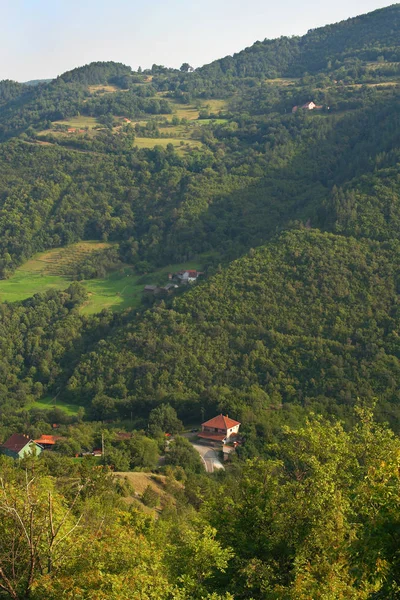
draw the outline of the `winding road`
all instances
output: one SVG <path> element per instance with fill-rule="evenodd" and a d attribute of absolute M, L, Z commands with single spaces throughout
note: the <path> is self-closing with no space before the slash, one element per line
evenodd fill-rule
<path fill-rule="evenodd" d="M 225 469 L 219 458 L 219 454 L 215 448 L 208 446 L 200 444 L 193 444 L 193 446 L 199 453 L 204 463 L 207 472 L 211 473 L 218 469 Z"/>

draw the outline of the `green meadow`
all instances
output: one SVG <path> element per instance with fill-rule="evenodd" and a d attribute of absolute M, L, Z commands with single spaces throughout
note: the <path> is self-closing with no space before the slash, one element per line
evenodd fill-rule
<path fill-rule="evenodd" d="M 47 396 L 29 404 L 24 409 L 30 409 L 34 408 L 42 410 L 49 410 L 55 408 L 61 409 L 69 416 L 77 416 L 79 409 L 84 407 L 74 404 L 66 403 L 52 397 Z"/>
<path fill-rule="evenodd" d="M 0 281 L 0 302 L 17 302 L 52 289 L 57 290 L 62 290 L 68 287 L 72 280 L 71 275 L 74 271 L 74 266 L 82 257 L 100 249 L 109 247 L 111 244 L 93 241 L 75 243 L 67 247 L 54 249 L 37 254 L 17 269 L 10 279 Z M 89 315 L 98 313 L 105 309 L 120 311 L 139 306 L 142 300 L 144 285 L 149 284 L 165 285 L 168 281 L 168 273 L 190 268 L 201 269 L 201 264 L 193 262 L 170 265 L 151 273 L 144 275 L 137 275 L 131 265 L 123 265 L 119 268 L 109 273 L 103 278 L 87 280 L 79 282 L 87 289 L 88 299 L 81 309 L 81 313 Z"/>
<path fill-rule="evenodd" d="M 60 125 L 67 126 L 71 128 L 88 128 L 90 129 L 101 126 L 98 122 L 95 117 L 80 115 L 81 116 L 71 117 L 67 119 L 53 122 L 53 125 Z"/>
<path fill-rule="evenodd" d="M 152 138 L 136 137 L 133 144 L 139 148 L 153 148 L 156 146 L 161 146 L 165 148 L 168 144 L 172 144 L 177 151 L 182 152 L 186 150 L 194 148 L 198 148 L 202 146 L 202 144 L 199 140 L 195 140 L 187 138 Z"/>

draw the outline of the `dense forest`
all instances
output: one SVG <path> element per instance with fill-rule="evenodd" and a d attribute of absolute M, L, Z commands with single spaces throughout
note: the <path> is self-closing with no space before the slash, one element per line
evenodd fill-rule
<path fill-rule="evenodd" d="M 0 455 L 0 598 L 30 598 L 196 600 L 396 600 L 400 592 L 398 549 L 400 394 L 400 42 L 400 4 L 311 31 L 303 36 L 260 41 L 239 53 L 194 70 L 185 62 L 179 70 L 155 64 L 144 70 L 113 62 L 95 62 L 33 85 L 0 81 L 0 444 L 16 432 L 33 439 L 56 434 L 55 448 L 17 461 Z M 222 412 L 241 422 L 239 444 L 224 467 L 209 474 L 191 440 L 201 422 Z M 120 301 L 131 279 L 141 291 L 115 306 L 86 310 L 100 288 Z M 181 286 L 173 272 L 197 268 L 202 274 L 195 283 Z M 36 292 L 19 295 L 15 291 L 28 276 L 36 281 Z M 57 263 L 69 248 L 68 264 Z M 85 241 L 86 252 L 75 249 Z"/>

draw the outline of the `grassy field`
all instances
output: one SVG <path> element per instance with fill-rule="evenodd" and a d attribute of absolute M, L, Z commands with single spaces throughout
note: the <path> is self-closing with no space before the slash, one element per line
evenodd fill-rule
<path fill-rule="evenodd" d="M 118 88 L 118 87 L 111 85 L 97 84 L 99 85 L 89 85 L 88 88 L 91 94 L 102 95 L 109 93 L 115 93 L 113 92 L 123 91 Z"/>
<path fill-rule="evenodd" d="M 266 83 L 283 86 L 288 86 L 295 85 L 299 80 L 299 78 L 275 78 L 273 79 L 265 79 L 265 83 Z"/>
<path fill-rule="evenodd" d="M 20 301 L 51 289 L 62 290 L 68 287 L 71 282 L 71 275 L 74 271 L 74 265 L 86 255 L 103 248 L 109 247 L 111 244 L 92 241 L 77 243 L 67 247 L 54 249 L 37 254 L 17 269 L 10 279 L 0 281 L 0 302 L 13 302 Z M 141 302 L 144 285 L 149 284 L 165 285 L 168 281 L 167 273 L 189 268 L 201 269 L 201 264 L 193 262 L 170 265 L 144 276 L 136 274 L 132 266 L 124 265 L 100 279 L 94 279 L 81 282 L 89 294 L 89 300 L 81 307 L 81 312 L 88 315 L 97 313 L 104 309 L 119 311 L 139 306 Z"/>
<path fill-rule="evenodd" d="M 168 144 L 172 144 L 178 151 L 183 152 L 190 148 L 197 148 L 201 147 L 202 143 L 198 140 L 194 140 L 189 138 L 148 138 L 136 137 L 135 140 L 134 145 L 140 148 L 153 148 L 158 145 L 165 148 Z"/>
<path fill-rule="evenodd" d="M 186 105 L 169 101 L 173 110 L 173 114 L 164 116 L 170 121 L 175 116 L 179 117 L 180 119 L 185 118 L 190 121 L 191 120 L 197 120 L 199 115 L 199 111 L 195 107 L 191 105 Z"/>
<path fill-rule="evenodd" d="M 75 265 L 86 256 L 95 251 L 112 246 L 110 244 L 93 241 L 80 242 L 67 247 L 54 249 L 37 254 L 17 269 L 13 276 L 7 280 L 0 281 L 0 301 L 14 302 L 23 300 L 38 293 L 53 289 L 62 290 L 69 286 Z M 115 310 L 122 310 L 130 306 L 134 306 L 140 303 L 142 286 L 134 285 L 139 277 L 133 273 L 132 266 L 123 266 L 118 270 L 111 273 L 102 279 L 83 281 L 82 285 L 86 288 L 89 294 L 89 299 L 81 310 L 85 314 L 91 314 L 99 312 L 106 307 Z"/>
<path fill-rule="evenodd" d="M 204 108 L 207 108 L 210 112 L 215 113 L 217 113 L 226 109 L 227 107 L 227 100 L 221 99 L 209 99 L 204 102 Z"/>
<path fill-rule="evenodd" d="M 92 253 L 99 250 L 103 250 L 112 246 L 112 243 L 107 243 L 95 241 L 86 241 L 76 243 L 66 247 L 53 249 L 37 254 L 24 264 L 24 270 L 33 273 L 41 273 L 47 275 L 56 275 L 69 276 L 73 274 L 76 264 Z"/>
<path fill-rule="evenodd" d="M 206 118 L 208 119 L 202 119 L 198 121 L 199 126 L 200 125 L 204 125 L 215 124 L 217 125 L 227 123 L 227 119 L 221 118 L 214 118 L 216 119 L 210 118 Z"/>
<path fill-rule="evenodd" d="M 66 126 L 72 128 L 82 129 L 87 127 L 90 129 L 97 127 L 99 127 L 99 123 L 97 122 L 96 118 L 88 116 L 84 116 L 80 116 L 72 117 L 68 119 L 53 122 L 53 125 L 61 125 Z"/>
<path fill-rule="evenodd" d="M 41 399 L 31 403 L 24 408 L 28 409 L 35 408 L 42 410 L 47 410 L 52 409 L 56 407 L 62 410 L 69 416 L 76 416 L 81 406 L 73 404 L 66 403 L 51 397 L 45 397 Z"/>

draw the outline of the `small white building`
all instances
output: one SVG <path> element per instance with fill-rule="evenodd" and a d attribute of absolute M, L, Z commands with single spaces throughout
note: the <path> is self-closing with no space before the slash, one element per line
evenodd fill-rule
<path fill-rule="evenodd" d="M 191 283 L 197 281 L 198 277 L 202 275 L 203 273 L 196 270 L 186 270 L 176 273 L 176 276 L 181 283 Z"/>
<path fill-rule="evenodd" d="M 304 109 L 309 110 L 314 110 L 316 108 L 316 104 L 312 101 L 307 103 L 300 108 Z"/>

